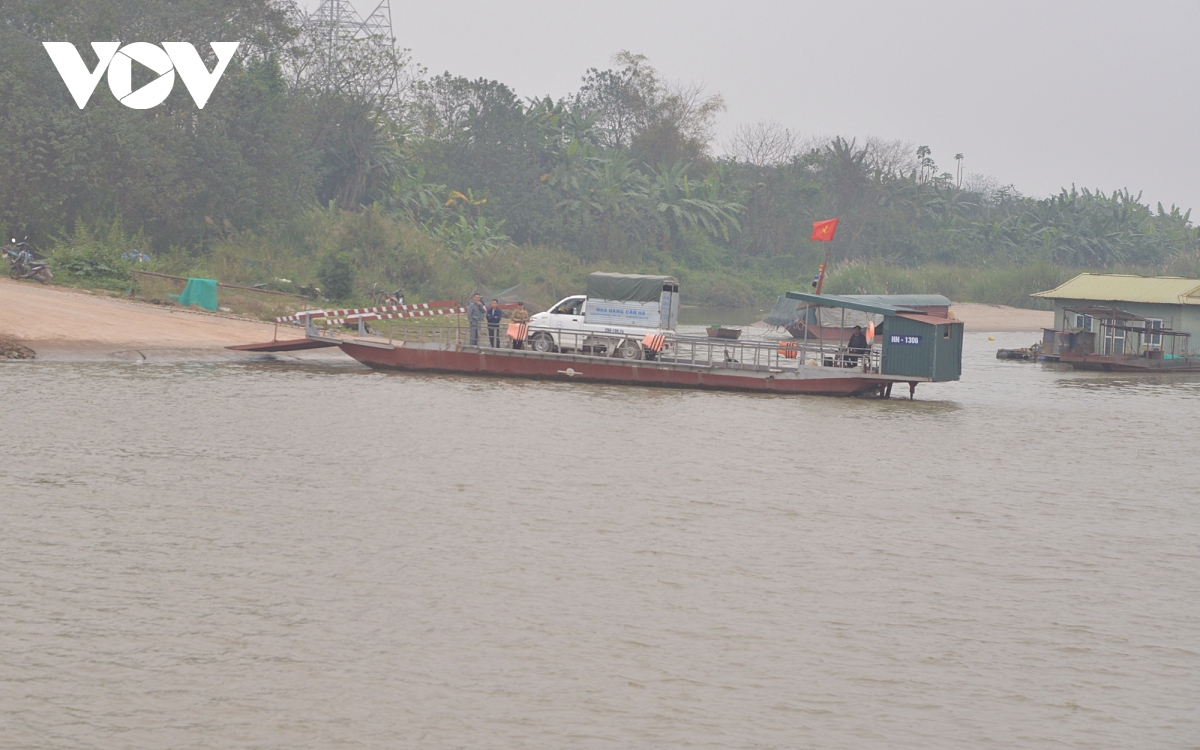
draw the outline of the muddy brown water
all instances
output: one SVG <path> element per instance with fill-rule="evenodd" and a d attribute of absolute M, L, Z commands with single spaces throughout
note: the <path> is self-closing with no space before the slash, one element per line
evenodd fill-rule
<path fill-rule="evenodd" d="M 0 748 L 965 748 L 1176 748 L 1200 746 L 1200 440 L 1200 376 L 1150 378 L 1078 373 L 993 359 L 995 347 L 1027 345 L 1029 335 L 968 335 L 964 381 L 919 388 L 915 402 L 749 395 L 378 373 L 340 364 L 35 362 L 0 364 Z"/>

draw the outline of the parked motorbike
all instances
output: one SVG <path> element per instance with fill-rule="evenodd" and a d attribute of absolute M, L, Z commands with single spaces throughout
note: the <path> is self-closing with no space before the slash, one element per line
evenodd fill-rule
<path fill-rule="evenodd" d="M 26 238 L 19 243 L 14 237 L 11 241 L 12 247 L 5 249 L 6 260 L 10 263 L 9 277 L 16 280 L 32 278 L 44 284 L 53 278 L 48 262 L 35 259 Z"/>
<path fill-rule="evenodd" d="M 368 295 L 377 306 L 382 306 L 405 305 L 403 291 L 399 289 L 391 293 L 378 289 L 378 285 L 376 282 L 372 287 Z"/>

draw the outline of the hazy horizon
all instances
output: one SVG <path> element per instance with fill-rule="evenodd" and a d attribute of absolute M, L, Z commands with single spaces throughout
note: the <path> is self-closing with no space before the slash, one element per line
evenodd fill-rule
<path fill-rule="evenodd" d="M 869 136 L 930 146 L 941 171 L 954 172 L 954 154 L 964 153 L 964 173 L 988 175 L 1030 196 L 1044 197 L 1072 184 L 1109 191 L 1126 188 L 1153 204 L 1200 207 L 1200 188 L 1185 176 L 1200 165 L 1200 156 L 1183 148 L 1199 110 L 1191 93 L 1200 73 L 1190 65 L 1189 35 L 1200 17 L 1200 6 L 1176 2 L 1143 3 L 1089 2 L 962 4 L 924 0 L 902 3 L 739 2 L 656 0 L 646 3 L 612 0 L 599 15 L 582 6 L 527 0 L 502 5 L 469 1 L 450 5 L 392 5 L 396 38 L 427 71 L 500 80 L 523 97 L 564 96 L 574 91 L 588 67 L 605 68 L 620 49 L 645 55 L 667 80 L 701 84 L 724 97 L 729 109 L 719 119 L 718 149 L 738 125 L 773 120 L 803 138 L 838 135 L 862 140 Z M 371 12 L 378 0 L 352 0 L 361 14 Z"/>

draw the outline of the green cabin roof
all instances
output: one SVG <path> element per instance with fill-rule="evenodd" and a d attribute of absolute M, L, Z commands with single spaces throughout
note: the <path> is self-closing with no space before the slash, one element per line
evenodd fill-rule
<path fill-rule="evenodd" d="M 792 299 L 803 301 L 811 304 L 832 307 L 839 307 L 892 317 L 902 312 L 921 313 L 921 311 L 909 308 L 867 301 L 859 297 L 844 296 L 824 294 L 820 295 L 803 292 L 787 292 L 786 297 Z"/>

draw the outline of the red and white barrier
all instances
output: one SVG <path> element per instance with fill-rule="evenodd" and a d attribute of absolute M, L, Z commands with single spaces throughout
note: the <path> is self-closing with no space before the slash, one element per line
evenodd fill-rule
<path fill-rule="evenodd" d="M 454 307 L 456 304 L 452 299 L 427 303 L 417 303 L 413 304 L 331 310 L 312 310 L 299 312 L 292 315 L 276 318 L 276 323 L 301 323 L 307 320 L 314 320 L 324 318 L 342 318 L 359 315 L 417 312 Z M 406 315 L 401 317 L 417 317 L 412 315 Z M 450 314 L 443 312 L 430 314 Z"/>
<path fill-rule="evenodd" d="M 406 312 L 384 313 L 361 313 L 347 316 L 337 319 L 325 319 L 329 325 L 339 325 L 347 323 L 407 318 L 428 317 L 447 315 L 462 314 L 466 313 L 466 308 L 459 307 L 455 308 L 442 308 L 426 310 L 418 310 Z"/>

